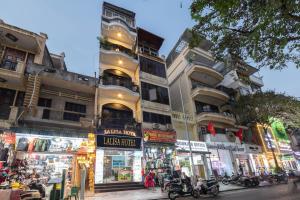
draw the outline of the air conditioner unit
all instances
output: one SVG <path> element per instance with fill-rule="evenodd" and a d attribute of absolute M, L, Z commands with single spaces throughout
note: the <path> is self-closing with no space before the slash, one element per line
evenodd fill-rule
<path fill-rule="evenodd" d="M 153 129 L 159 129 L 160 128 L 160 124 L 156 123 L 153 123 L 152 126 Z"/>
<path fill-rule="evenodd" d="M 167 131 L 168 130 L 173 130 L 173 128 L 172 124 L 166 124 Z"/>

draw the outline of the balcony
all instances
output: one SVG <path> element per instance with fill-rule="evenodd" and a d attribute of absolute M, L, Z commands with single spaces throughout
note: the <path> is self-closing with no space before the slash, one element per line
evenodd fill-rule
<path fill-rule="evenodd" d="M 131 71 L 135 72 L 138 66 L 137 55 L 131 50 L 119 45 L 110 43 L 110 42 L 102 40 L 101 42 L 100 40 L 100 59 L 102 63 L 115 66 L 118 66 L 122 68 L 125 68 Z"/>
<path fill-rule="evenodd" d="M 254 76 L 256 75 L 252 75 L 248 78 L 250 78 L 250 81 L 257 85 L 261 87 L 265 85 L 264 84 L 262 78 L 263 77 Z"/>
<path fill-rule="evenodd" d="M 0 65 L 0 77 L 6 81 L 7 81 L 13 84 L 18 84 L 23 83 L 24 72 L 25 68 L 25 63 L 22 61 L 14 62 L 16 61 L 8 60 L 3 60 L 3 61 Z"/>
<path fill-rule="evenodd" d="M 214 87 L 224 79 L 223 75 L 218 72 L 214 69 L 210 67 L 200 63 L 194 62 L 191 67 L 187 72 L 187 75 L 192 79 L 196 81 L 198 81 L 208 85 L 212 87 Z"/>
<path fill-rule="evenodd" d="M 226 93 L 220 90 L 213 88 L 201 83 L 193 82 L 192 85 L 192 90 L 191 94 L 193 99 L 199 101 L 210 104 L 217 105 L 221 105 L 227 102 L 228 102 L 229 98 L 230 98 Z"/>
<path fill-rule="evenodd" d="M 42 83 L 45 83 L 50 86 L 61 88 L 63 88 L 74 91 L 86 93 L 93 93 L 93 95 L 95 91 L 95 87 L 97 79 L 96 78 L 87 76 L 71 72 L 63 70 L 59 70 L 55 69 L 53 73 L 49 73 L 45 72 L 49 69 L 49 67 L 42 65 L 35 64 L 31 64 L 26 67 L 26 72 L 32 74 L 37 73 L 41 71 L 40 75 L 42 78 Z"/>
<path fill-rule="evenodd" d="M 221 125 L 226 127 L 230 127 L 235 125 L 236 121 L 233 115 L 233 114 L 228 113 L 224 112 L 225 113 L 220 113 L 213 111 L 202 111 L 198 112 L 197 111 L 196 122 L 202 124 L 206 124 L 210 122 Z"/>
<path fill-rule="evenodd" d="M 126 81 L 115 78 L 112 76 L 104 76 L 102 82 L 103 85 L 111 85 L 123 87 L 128 88 L 126 89 L 133 91 L 131 92 L 139 93 L 139 88 L 136 84 L 135 86 L 134 83 L 130 81 Z"/>
<path fill-rule="evenodd" d="M 115 41 L 118 41 L 130 47 L 133 47 L 137 35 L 136 30 L 136 28 L 131 26 L 125 21 L 121 18 L 117 17 L 111 17 L 111 18 L 104 16 L 102 16 L 102 34 L 103 36 Z"/>
<path fill-rule="evenodd" d="M 81 113 L 75 112 L 70 111 L 58 110 L 52 108 L 44 107 L 36 107 L 36 108 L 32 114 L 24 114 L 23 119 L 25 121 L 32 121 L 35 123 L 43 123 L 62 126 L 67 126 L 85 128 L 92 127 L 93 125 L 93 116 L 88 114 Z"/>
<path fill-rule="evenodd" d="M 132 130 L 141 130 L 141 124 L 137 122 L 136 121 L 134 118 L 130 118 L 130 117 L 128 118 L 105 118 L 101 120 L 101 128 L 104 129 L 115 129 Z"/>

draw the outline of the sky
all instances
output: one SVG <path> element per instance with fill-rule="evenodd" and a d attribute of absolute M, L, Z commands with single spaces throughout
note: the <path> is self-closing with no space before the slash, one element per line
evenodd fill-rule
<path fill-rule="evenodd" d="M 65 60 L 68 70 L 90 76 L 94 76 L 95 71 L 98 75 L 99 59 L 99 44 L 97 38 L 100 34 L 101 10 L 103 0 L 8 0 L 0 0 L 0 19 L 4 20 L 6 23 L 38 33 L 42 32 L 48 35 L 47 45 L 50 52 L 59 54 L 64 51 L 66 56 Z M 167 56 L 170 51 L 177 41 L 180 36 L 187 27 L 192 27 L 194 23 L 190 16 L 189 6 L 192 0 L 106 0 L 108 2 L 130 10 L 136 13 L 136 18 L 137 26 L 141 27 L 166 39 L 165 40 L 160 51 L 160 54 Z M 260 70 L 260 75 L 263 76 L 264 85 L 263 90 L 271 89 L 280 92 L 284 92 L 289 95 L 300 97 L 300 69 L 296 69 L 293 65 L 288 68 L 281 71 L 277 71 L 266 69 Z"/>

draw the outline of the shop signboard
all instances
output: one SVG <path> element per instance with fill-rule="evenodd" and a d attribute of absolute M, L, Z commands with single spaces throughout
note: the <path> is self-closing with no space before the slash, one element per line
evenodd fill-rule
<path fill-rule="evenodd" d="M 262 148 L 259 146 L 257 145 L 246 144 L 242 145 L 245 147 L 245 153 L 258 154 L 262 153 Z"/>
<path fill-rule="evenodd" d="M 3 144 L 7 144 L 8 145 L 17 143 L 16 142 L 16 134 L 13 132 L 5 131 L 2 133 L 0 133 L 0 139 Z"/>
<path fill-rule="evenodd" d="M 227 150 L 235 152 L 245 152 L 245 147 L 241 145 L 236 143 L 222 142 L 207 142 L 206 145 L 207 143 L 207 148 L 210 149 L 216 149 Z"/>
<path fill-rule="evenodd" d="M 205 142 L 195 141 L 190 141 L 192 151 L 195 152 L 208 152 L 208 150 Z M 177 140 L 176 144 L 174 145 L 176 145 L 176 149 L 178 150 L 185 151 L 189 151 L 189 144 L 187 140 Z"/>
<path fill-rule="evenodd" d="M 139 133 L 138 129 L 134 130 L 121 129 L 111 128 L 106 128 L 104 129 L 99 129 L 97 130 L 97 134 L 110 135 L 126 136 L 137 137 L 137 136 L 141 136 L 140 131 Z"/>
<path fill-rule="evenodd" d="M 144 134 L 144 141 L 147 142 L 153 142 L 170 143 L 175 143 L 176 141 L 176 132 L 174 131 L 167 131 L 155 130 L 149 129 L 145 129 L 143 130 Z"/>
<path fill-rule="evenodd" d="M 97 135 L 97 147 L 104 147 L 119 148 L 138 149 L 142 148 L 141 147 L 141 138 L 131 137 L 125 136 L 107 135 Z"/>
<path fill-rule="evenodd" d="M 273 133 L 273 134 L 275 137 L 277 141 L 289 141 L 288 135 L 287 134 L 285 130 L 285 128 L 282 122 L 278 119 L 272 119 L 273 121 L 272 125 L 271 125 Z"/>

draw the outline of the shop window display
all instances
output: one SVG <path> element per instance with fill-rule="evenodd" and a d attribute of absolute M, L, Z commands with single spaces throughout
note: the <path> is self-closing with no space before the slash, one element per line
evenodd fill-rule
<path fill-rule="evenodd" d="M 145 147 L 145 171 L 147 175 L 152 169 L 155 174 L 155 180 L 156 184 L 160 184 L 159 183 L 163 178 L 164 177 L 171 173 L 174 169 L 174 149 L 171 147 L 158 147 L 152 146 L 154 147 Z"/>
<path fill-rule="evenodd" d="M 95 179 L 96 183 L 108 183 L 131 182 L 139 182 L 142 180 L 141 173 L 141 163 L 142 151 L 129 151 L 115 150 L 111 150 L 105 149 L 107 150 L 98 149 L 96 153 L 97 154 L 96 159 L 96 175 Z"/>

